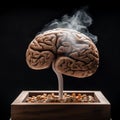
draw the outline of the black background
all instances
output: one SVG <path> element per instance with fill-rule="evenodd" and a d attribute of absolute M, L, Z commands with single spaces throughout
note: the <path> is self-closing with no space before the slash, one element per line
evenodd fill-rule
<path fill-rule="evenodd" d="M 119 5 L 114 1 L 113 3 L 109 1 L 107 2 L 81 2 L 69 2 L 68 4 L 64 3 L 64 4 L 58 1 L 57 6 L 48 4 L 48 8 L 45 4 L 32 3 L 31 5 L 19 3 L 14 6 L 10 7 L 6 7 L 0 6 L 0 104 L 1 114 L 2 120 L 8 120 L 10 116 L 10 106 L 14 99 L 19 95 L 22 90 L 57 90 L 57 80 L 56 76 L 51 68 L 44 70 L 39 71 L 31 70 L 27 65 L 25 61 L 25 55 L 28 45 L 38 32 L 43 28 L 45 24 L 49 23 L 52 20 L 61 18 L 65 14 L 72 15 L 72 13 L 81 8 L 87 6 L 88 8 L 87 12 L 93 19 L 93 24 L 89 28 L 90 32 L 98 36 L 98 42 L 96 45 L 98 48 L 100 56 L 100 64 L 98 69 L 96 73 L 92 76 L 88 78 L 81 79 L 65 76 L 64 76 L 64 90 L 98 90 L 102 91 L 105 96 L 111 104 L 111 115 L 114 120 L 119 116 L 118 111 L 119 111 L 120 91 L 119 83 L 120 77 L 119 73 L 120 63 L 120 43 L 119 45 L 120 37 L 120 18 Z M 70 3 L 72 3 L 71 7 Z"/>

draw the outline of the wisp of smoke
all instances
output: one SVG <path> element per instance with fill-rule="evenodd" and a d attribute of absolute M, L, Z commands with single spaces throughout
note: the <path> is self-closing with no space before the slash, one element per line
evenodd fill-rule
<path fill-rule="evenodd" d="M 80 10 L 78 11 L 74 14 L 73 15 L 73 16 L 64 15 L 61 20 L 56 20 L 58 19 L 53 20 L 50 24 L 46 25 L 44 29 L 42 31 L 48 30 L 56 28 L 67 28 L 76 30 L 86 35 L 92 39 L 94 43 L 97 43 L 97 36 L 90 33 L 87 27 L 89 27 L 92 23 L 92 19 L 84 10 Z"/>

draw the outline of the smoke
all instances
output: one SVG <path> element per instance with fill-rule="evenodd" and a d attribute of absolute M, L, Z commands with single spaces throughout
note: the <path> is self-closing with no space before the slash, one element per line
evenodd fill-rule
<path fill-rule="evenodd" d="M 94 43 L 97 43 L 97 36 L 90 33 L 88 29 L 88 28 L 92 23 L 92 19 L 84 10 L 81 10 L 77 11 L 77 12 L 73 14 L 73 16 L 64 15 L 61 19 L 61 20 L 56 19 L 51 22 L 50 24 L 46 25 L 44 29 L 42 31 L 48 30 L 56 28 L 67 28 L 76 30 L 86 35 L 92 39 Z"/>

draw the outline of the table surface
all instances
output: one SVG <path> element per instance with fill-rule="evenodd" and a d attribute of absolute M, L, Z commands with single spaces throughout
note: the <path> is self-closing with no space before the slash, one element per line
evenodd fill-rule
<path fill-rule="evenodd" d="M 11 118 L 8 120 L 13 120 Z M 112 119 L 113 118 L 109 119 L 112 120 Z"/>

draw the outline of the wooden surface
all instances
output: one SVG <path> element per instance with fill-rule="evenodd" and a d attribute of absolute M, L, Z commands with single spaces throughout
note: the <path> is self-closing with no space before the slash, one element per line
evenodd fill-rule
<path fill-rule="evenodd" d="M 13 120 L 11 118 L 8 120 Z M 112 120 L 112 118 L 111 118 L 108 120 Z M 89 120 L 90 120 L 90 119 L 89 118 Z"/>
<path fill-rule="evenodd" d="M 65 91 L 63 92 L 70 93 L 81 93 L 90 94 L 94 94 L 98 100 L 97 102 L 93 103 L 27 103 L 23 101 L 30 95 L 36 95 L 42 93 L 58 93 L 58 91 L 22 91 L 21 93 L 15 100 L 11 105 L 11 119 L 14 120 L 71 120 L 75 119 L 86 120 L 110 120 L 110 104 L 109 102 L 100 91 Z"/>
<path fill-rule="evenodd" d="M 11 118 L 8 120 L 13 120 Z M 112 118 L 109 119 L 112 120 Z"/>

